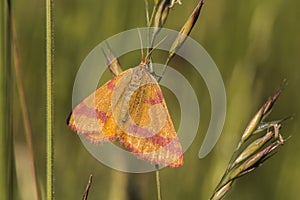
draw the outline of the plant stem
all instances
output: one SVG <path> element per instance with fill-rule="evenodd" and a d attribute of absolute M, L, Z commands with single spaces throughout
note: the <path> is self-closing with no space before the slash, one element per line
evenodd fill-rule
<path fill-rule="evenodd" d="M 46 96 L 46 120 L 47 128 L 46 132 L 47 136 L 47 172 L 46 171 L 47 177 L 47 186 L 46 191 L 47 199 L 50 200 L 54 199 L 53 182 L 54 184 L 54 169 L 53 160 L 54 156 L 53 137 L 53 108 L 52 95 L 53 88 L 52 90 L 53 82 L 53 18 L 52 14 L 53 8 L 53 0 L 46 0 L 45 4 L 46 6 L 46 89 L 47 87 Z"/>
<path fill-rule="evenodd" d="M 157 165 L 156 168 L 157 169 L 155 173 L 156 173 L 156 179 L 157 193 L 157 198 L 158 200 L 162 200 L 161 193 L 160 178 L 160 173 Z"/>
<path fill-rule="evenodd" d="M 0 136 L 0 175 L 0 199 L 9 199 L 13 198 L 13 175 L 14 171 L 13 148 L 12 121 L 12 92 L 11 88 L 12 84 L 11 73 L 11 58 L 10 35 L 11 4 L 10 0 L 5 1 L 1 1 L 0 28 L 0 68 L 0 127 L 1 131 Z"/>

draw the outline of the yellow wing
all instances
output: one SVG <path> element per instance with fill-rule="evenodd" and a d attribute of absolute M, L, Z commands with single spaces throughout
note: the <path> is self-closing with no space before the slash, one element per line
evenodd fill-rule
<path fill-rule="evenodd" d="M 114 140 L 121 131 L 118 127 L 113 118 L 111 111 L 111 97 L 116 86 L 116 84 L 122 77 L 126 72 L 126 71 L 115 77 L 102 86 L 76 106 L 73 110 L 68 120 L 68 124 L 72 129 L 75 132 L 86 137 L 89 141 L 95 143 L 99 143 L 104 142 L 110 140 L 110 141 Z"/>
<path fill-rule="evenodd" d="M 156 80 L 142 65 L 126 70 L 102 86 L 77 106 L 76 106 L 71 115 L 68 124 L 74 131 L 85 136 L 91 142 L 96 143 L 114 140 L 118 138 L 125 148 L 140 158 L 150 162 L 154 164 L 163 166 L 180 167 L 183 163 L 183 154 L 181 145 L 178 138 L 167 108 L 162 92 Z"/>

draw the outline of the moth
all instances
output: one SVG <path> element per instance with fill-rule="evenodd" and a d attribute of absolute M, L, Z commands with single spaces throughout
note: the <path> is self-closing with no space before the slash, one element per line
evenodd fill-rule
<path fill-rule="evenodd" d="M 147 161 L 157 166 L 179 167 L 183 165 L 183 156 L 182 147 L 178 138 L 172 121 L 161 89 L 155 77 L 150 73 L 149 66 L 149 62 L 143 61 L 137 67 L 130 68 L 119 74 L 113 73 L 114 77 L 81 102 L 74 108 L 67 121 L 68 124 L 74 132 L 85 137 L 89 142 L 97 144 L 107 142 L 119 141 L 126 149 L 134 154 L 139 158 Z"/>

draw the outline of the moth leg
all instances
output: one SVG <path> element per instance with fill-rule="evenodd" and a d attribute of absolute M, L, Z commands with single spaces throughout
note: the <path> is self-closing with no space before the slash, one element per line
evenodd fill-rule
<path fill-rule="evenodd" d="M 151 75 L 157 80 L 158 84 L 162 78 L 163 77 L 159 75 L 154 72 L 151 73 Z"/>
<path fill-rule="evenodd" d="M 146 65 L 147 68 L 150 73 L 157 81 L 157 82 L 161 82 L 160 81 L 162 77 L 162 76 L 159 75 L 154 72 L 156 71 L 154 71 L 151 59 L 150 59 L 148 63 Z"/>

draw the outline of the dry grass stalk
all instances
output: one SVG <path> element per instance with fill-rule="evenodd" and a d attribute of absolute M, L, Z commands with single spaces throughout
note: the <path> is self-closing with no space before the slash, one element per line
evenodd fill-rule
<path fill-rule="evenodd" d="M 15 77 L 17 85 L 17 89 L 19 97 L 19 101 L 20 103 L 22 116 L 24 127 L 24 131 L 28 152 L 29 150 L 30 161 L 30 165 L 33 182 L 33 199 L 37 199 L 36 200 L 40 199 L 39 190 L 38 180 L 37 175 L 35 161 L 32 137 L 32 131 L 29 118 L 28 107 L 26 102 L 26 98 L 21 69 L 21 63 L 20 63 L 17 38 L 17 32 L 16 32 L 14 19 L 11 14 L 10 16 L 11 42 L 12 54 Z"/>
<path fill-rule="evenodd" d="M 89 177 L 89 179 L 84 193 L 83 196 L 82 200 L 87 200 L 88 198 L 89 191 L 92 183 L 92 173 Z"/>

